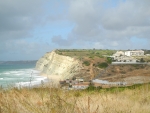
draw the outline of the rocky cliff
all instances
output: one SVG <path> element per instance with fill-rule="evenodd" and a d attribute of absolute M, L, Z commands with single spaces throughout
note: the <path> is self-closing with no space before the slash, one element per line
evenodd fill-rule
<path fill-rule="evenodd" d="M 59 77 L 58 76 L 62 79 L 64 79 L 72 77 L 75 75 L 77 75 L 79 73 L 82 66 L 79 60 L 66 56 L 60 55 L 55 53 L 57 52 L 53 51 L 51 52 L 46 53 L 43 57 L 38 60 L 36 64 L 36 69 L 40 71 L 44 74 L 48 75 L 48 77 L 55 76 Z"/>

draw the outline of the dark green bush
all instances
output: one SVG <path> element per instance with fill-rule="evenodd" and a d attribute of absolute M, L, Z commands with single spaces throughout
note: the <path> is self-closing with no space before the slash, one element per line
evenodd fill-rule
<path fill-rule="evenodd" d="M 94 56 L 89 56 L 89 58 L 94 58 Z"/>
<path fill-rule="evenodd" d="M 111 64 L 112 63 L 112 59 L 108 57 L 107 58 L 107 63 Z"/>
<path fill-rule="evenodd" d="M 101 63 L 100 62 L 97 66 L 100 68 L 104 68 L 108 67 L 108 64 L 105 62 Z"/>
<path fill-rule="evenodd" d="M 87 66 L 91 65 L 90 64 L 90 62 L 88 61 L 84 61 L 83 64 Z"/>
<path fill-rule="evenodd" d="M 146 61 L 142 58 L 141 57 L 140 62 L 144 62 Z"/>

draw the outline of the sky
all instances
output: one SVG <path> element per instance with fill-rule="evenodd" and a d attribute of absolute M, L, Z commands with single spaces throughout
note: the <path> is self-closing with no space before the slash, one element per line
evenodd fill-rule
<path fill-rule="evenodd" d="M 94 49 L 92 48 L 101 49 L 114 49 L 118 50 L 131 49 L 150 49 L 150 0 L 0 0 L 0 61 L 4 61 L 27 60 L 36 60 L 43 56 L 47 52 L 49 52 L 55 49 Z"/>

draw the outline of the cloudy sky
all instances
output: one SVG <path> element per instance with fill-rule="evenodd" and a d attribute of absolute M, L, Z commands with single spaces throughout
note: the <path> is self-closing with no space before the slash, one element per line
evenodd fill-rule
<path fill-rule="evenodd" d="M 102 49 L 150 49 L 150 0 L 0 0 L 0 61 L 9 60 L 31 60 L 38 59 L 46 53 L 55 49 L 67 48 L 68 49 L 74 48 L 81 49 L 87 49 L 91 48 Z"/>

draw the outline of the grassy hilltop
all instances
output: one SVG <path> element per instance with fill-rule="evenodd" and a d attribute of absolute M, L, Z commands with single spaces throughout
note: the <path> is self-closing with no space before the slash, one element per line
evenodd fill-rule
<path fill-rule="evenodd" d="M 103 57 L 103 55 L 111 55 L 117 51 L 115 50 L 110 50 L 106 49 L 108 50 L 96 49 L 57 49 L 56 52 L 57 53 L 62 55 L 74 57 L 78 58 L 83 57 L 81 58 L 86 57 L 93 57 L 91 58 L 98 57 Z"/>

